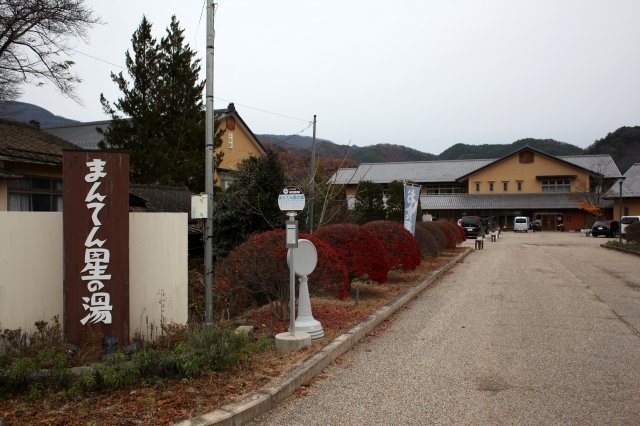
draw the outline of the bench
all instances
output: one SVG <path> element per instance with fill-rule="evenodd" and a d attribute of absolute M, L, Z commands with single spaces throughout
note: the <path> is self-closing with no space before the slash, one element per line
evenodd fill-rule
<path fill-rule="evenodd" d="M 475 244 L 474 249 L 477 250 L 482 250 L 484 241 L 483 237 L 479 236 L 478 236 L 475 241 Z"/>
<path fill-rule="evenodd" d="M 579 236 L 589 237 L 591 234 L 591 229 L 587 228 L 586 229 L 582 229 L 581 228 Z"/>

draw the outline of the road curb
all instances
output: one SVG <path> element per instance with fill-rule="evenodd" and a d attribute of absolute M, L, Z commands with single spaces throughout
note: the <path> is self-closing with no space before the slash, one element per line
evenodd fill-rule
<path fill-rule="evenodd" d="M 226 405 L 214 411 L 176 423 L 175 426 L 235 426 L 242 425 L 263 414 L 267 413 L 279 403 L 294 393 L 296 389 L 308 382 L 321 372 L 337 358 L 357 344 L 361 339 L 427 288 L 430 284 L 463 259 L 474 251 L 467 247 L 465 251 L 452 258 L 450 261 L 431 272 L 420 283 L 408 288 L 382 307 L 346 332 L 338 336 L 300 364 L 283 375 L 273 380 L 266 386 L 237 402 Z"/>
<path fill-rule="evenodd" d="M 605 244 L 602 244 L 601 247 L 611 250 L 618 251 L 624 253 L 633 255 L 638 256 L 640 256 L 640 252 L 634 251 L 636 250 L 631 250 L 620 247 L 613 246 L 609 246 Z"/>

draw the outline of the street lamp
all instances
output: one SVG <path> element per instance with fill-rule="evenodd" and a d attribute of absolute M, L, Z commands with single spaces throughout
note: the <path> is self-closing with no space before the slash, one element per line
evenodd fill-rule
<path fill-rule="evenodd" d="M 623 213 L 622 196 L 622 186 L 625 179 L 625 176 L 621 176 L 618 181 L 619 185 L 619 238 L 619 243 L 622 244 L 621 222 L 622 217 Z"/>

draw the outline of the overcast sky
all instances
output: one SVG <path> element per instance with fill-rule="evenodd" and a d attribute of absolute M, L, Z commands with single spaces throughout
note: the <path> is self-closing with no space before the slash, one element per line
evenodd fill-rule
<path fill-rule="evenodd" d="M 214 97 L 216 109 L 232 102 L 254 133 L 312 135 L 308 124 L 317 113 L 317 136 L 340 144 L 369 145 L 379 143 L 402 144 L 436 155 L 454 144 L 510 143 L 523 137 L 550 138 L 584 147 L 619 127 L 640 125 L 640 0 L 398 0 L 392 1 L 364 0 L 219 0 L 216 17 Z M 202 59 L 203 79 L 206 30 L 204 0 L 85 0 L 106 23 L 90 29 L 88 43 L 78 43 L 74 57 L 76 73 L 84 80 L 77 89 L 83 105 L 79 105 L 48 88 L 26 87 L 22 101 L 42 106 L 55 114 L 81 121 L 107 120 L 99 103 L 100 92 L 114 102 L 120 95 L 109 73 L 123 71 L 125 51 L 131 47 L 131 37 L 144 14 L 152 22 L 156 38 L 161 38 L 174 13 L 185 30 L 187 41 Z"/>

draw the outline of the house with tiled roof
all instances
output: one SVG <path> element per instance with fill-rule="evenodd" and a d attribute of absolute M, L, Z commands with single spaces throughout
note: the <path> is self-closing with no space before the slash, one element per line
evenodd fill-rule
<path fill-rule="evenodd" d="M 618 218 L 621 216 L 640 216 L 640 163 L 634 163 L 627 171 L 624 175 L 621 186 L 617 183 L 612 186 L 605 196 L 613 203 L 613 218 Z"/>
<path fill-rule="evenodd" d="M 0 211 L 62 211 L 62 153 L 64 149 L 79 149 L 74 144 L 43 131 L 34 125 L 12 121 L 0 120 Z"/>
<path fill-rule="evenodd" d="M 524 147 L 499 159 L 457 160 L 390 163 L 365 163 L 356 168 L 339 169 L 331 179 L 330 183 L 344 185 L 350 207 L 353 207 L 359 183 L 365 181 L 379 183 L 385 186 L 394 181 L 409 182 L 421 185 L 420 203 L 423 213 L 435 219 L 456 220 L 464 215 L 476 215 L 489 218 L 498 225 L 509 229 L 515 216 L 524 216 L 540 220 L 544 229 L 579 230 L 594 219 L 580 207 L 593 192 L 604 194 L 620 176 L 620 172 L 610 155 L 554 156 L 530 147 Z M 599 206 L 608 216 L 613 217 L 612 200 L 602 199 Z"/>
<path fill-rule="evenodd" d="M 265 155 L 265 149 L 235 108 L 234 104 L 230 103 L 227 108 L 214 110 L 219 130 L 223 130 L 223 142 L 221 147 L 215 151 L 216 154 L 223 152 L 222 162 L 216 169 L 214 178 L 217 185 L 225 189 L 229 186 L 242 161 L 252 156 L 260 157 Z M 109 127 L 111 120 L 48 126 L 43 129 L 47 132 L 66 140 L 84 149 L 97 150 L 103 138 L 103 134 Z"/>

